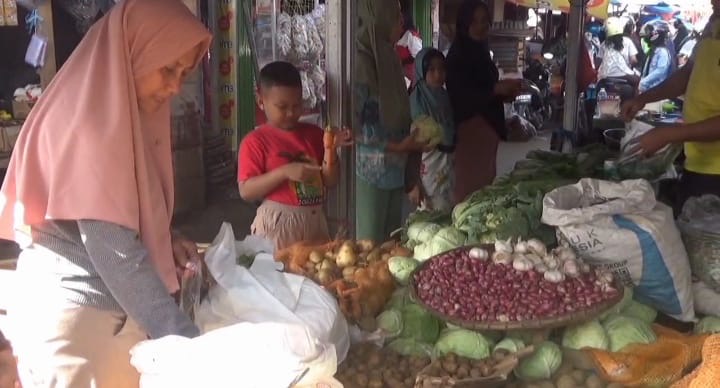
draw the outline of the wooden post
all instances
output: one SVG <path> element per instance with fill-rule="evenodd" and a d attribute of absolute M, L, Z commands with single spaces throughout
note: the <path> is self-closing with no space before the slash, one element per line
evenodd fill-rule
<path fill-rule="evenodd" d="M 50 82 L 56 73 L 57 69 L 54 39 L 54 32 L 52 10 L 52 0 L 45 0 L 38 6 L 38 13 L 42 19 L 42 23 L 37 32 L 47 38 L 47 46 L 44 66 L 38 70 L 40 76 L 42 89 L 44 90 Z"/>

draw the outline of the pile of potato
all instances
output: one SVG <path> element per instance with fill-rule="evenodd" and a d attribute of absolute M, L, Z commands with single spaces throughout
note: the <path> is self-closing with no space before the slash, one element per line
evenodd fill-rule
<path fill-rule="evenodd" d="M 355 272 L 361 268 L 365 268 L 374 263 L 381 261 L 387 262 L 391 257 L 413 255 L 407 248 L 399 246 L 394 242 L 388 242 L 378 246 L 372 240 L 362 240 L 355 242 L 349 240 L 342 243 L 337 250 L 330 249 L 323 251 L 317 249 L 310 251 L 308 259 L 304 265 L 305 275 L 322 285 L 327 285 L 338 279 L 343 279 L 347 281 L 353 281 Z"/>
<path fill-rule="evenodd" d="M 372 344 L 361 344 L 352 347 L 346 359 L 339 367 L 335 377 L 347 388 L 413 388 L 417 374 L 430 363 L 430 358 L 412 357 L 405 357 L 390 350 L 381 348 Z"/>
<path fill-rule="evenodd" d="M 623 388 L 624 386 L 620 384 L 614 383 L 609 384 L 605 382 L 594 372 L 583 369 L 575 368 L 571 362 L 565 362 L 555 374 L 552 380 L 527 383 L 519 382 L 508 383 L 507 388 Z"/>
<path fill-rule="evenodd" d="M 485 378 L 493 375 L 495 371 L 495 366 L 500 362 L 506 359 L 510 355 L 505 352 L 495 352 L 492 356 L 481 360 L 476 360 L 458 356 L 452 353 L 447 354 L 441 357 L 436 361 L 434 370 L 429 370 L 428 372 L 432 377 L 451 378 L 457 380 Z"/>

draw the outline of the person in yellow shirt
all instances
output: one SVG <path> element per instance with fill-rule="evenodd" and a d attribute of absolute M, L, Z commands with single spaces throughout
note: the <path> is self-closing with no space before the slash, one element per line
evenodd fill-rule
<path fill-rule="evenodd" d="M 650 156 L 670 143 L 683 143 L 686 157 L 685 168 L 678 190 L 677 205 L 679 210 L 688 198 L 709 194 L 720 196 L 720 0 L 712 0 L 713 14 L 699 40 L 692 57 L 686 65 L 672 74 L 667 80 L 624 104 L 622 110 L 623 117 L 630 122 L 646 104 L 666 99 L 674 98 L 684 94 L 684 123 L 680 125 L 656 128 L 643 135 L 639 140 L 640 153 Z"/>

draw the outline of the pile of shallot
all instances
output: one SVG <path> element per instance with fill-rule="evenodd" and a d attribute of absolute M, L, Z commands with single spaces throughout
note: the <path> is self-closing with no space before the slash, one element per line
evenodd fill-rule
<path fill-rule="evenodd" d="M 451 251 L 436 257 L 414 276 L 414 284 L 418 297 L 431 308 L 451 317 L 468 321 L 488 321 L 506 322 L 557 317 L 584 310 L 604 301 L 618 297 L 618 292 L 614 287 L 612 274 L 604 270 L 592 268 L 577 257 L 571 248 L 560 247 L 550 251 L 538 239 L 514 244 L 509 241 L 497 241 L 493 252 L 480 248 Z"/>

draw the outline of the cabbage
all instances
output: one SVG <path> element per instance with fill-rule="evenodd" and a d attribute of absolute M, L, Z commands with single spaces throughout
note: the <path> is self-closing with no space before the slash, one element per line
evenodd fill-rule
<path fill-rule="evenodd" d="M 592 348 L 604 350 L 607 350 L 609 346 L 609 339 L 602 325 L 597 321 L 594 320 L 583 324 L 567 328 L 563 335 L 562 342 L 562 346 L 566 348 L 577 350 L 585 348 Z"/>
<path fill-rule="evenodd" d="M 398 338 L 389 343 L 387 346 L 390 350 L 405 356 L 428 357 L 432 355 L 432 346 L 425 343 L 419 342 L 409 338 Z"/>
<path fill-rule="evenodd" d="M 453 227 L 446 227 L 437 232 L 429 243 L 430 249 L 432 256 L 434 256 L 447 251 L 452 250 L 465 245 L 468 236 L 463 232 Z"/>
<path fill-rule="evenodd" d="M 419 262 L 411 258 L 397 256 L 389 259 L 388 264 L 389 270 L 395 279 L 398 283 L 403 285 L 407 285 L 411 274 L 417 267 L 419 264 Z"/>
<path fill-rule="evenodd" d="M 648 306 L 635 301 L 630 301 L 630 303 L 625 306 L 620 313 L 620 315 L 636 318 L 644 322 L 649 323 L 653 323 L 657 316 L 657 311 L 652 308 Z"/>
<path fill-rule="evenodd" d="M 381 313 L 376 319 L 378 328 L 382 329 L 389 337 L 397 337 L 402 331 L 403 327 L 402 316 L 399 310 L 394 309 L 390 309 Z"/>
<path fill-rule="evenodd" d="M 546 341 L 536 346 L 536 351 L 529 356 L 521 360 L 515 371 L 516 375 L 521 379 L 527 381 L 543 380 L 548 379 L 558 370 L 562 362 L 562 351 L 554 342 Z"/>
<path fill-rule="evenodd" d="M 633 344 L 648 344 L 652 343 L 657 339 L 656 335 L 649 324 L 636 318 L 628 317 L 620 315 L 613 315 L 606 320 L 603 325 L 609 338 L 610 351 L 614 352 L 618 352 L 628 345 Z"/>
<path fill-rule="evenodd" d="M 524 342 L 518 339 L 508 337 L 502 340 L 494 346 L 493 353 L 501 349 L 507 350 L 511 353 L 517 353 L 520 349 L 526 348 Z"/>
<path fill-rule="evenodd" d="M 624 287 L 624 291 L 623 298 L 615 305 L 610 308 L 602 314 L 599 319 L 602 321 L 613 315 L 619 314 L 625 307 L 633 301 L 633 289 L 630 287 Z"/>
<path fill-rule="evenodd" d="M 440 321 L 434 317 L 421 307 L 415 304 L 407 304 L 402 310 L 403 329 L 401 335 L 404 338 L 410 338 L 420 342 L 429 343 L 433 343 L 437 340 L 440 330 Z"/>
<path fill-rule="evenodd" d="M 710 316 L 706 316 L 708 317 L 703 318 L 696 324 L 694 329 L 696 334 L 711 334 L 720 333 L 720 317 Z"/>
<path fill-rule="evenodd" d="M 414 248 L 414 252 L 413 256 L 415 260 L 422 262 L 427 260 L 433 256 L 432 248 L 429 242 L 422 244 L 418 245 Z"/>
<path fill-rule="evenodd" d="M 538 337 L 542 335 L 542 339 L 547 339 L 547 335 L 540 334 L 538 331 L 532 330 L 515 330 L 507 333 L 507 338 L 515 339 L 519 340 L 524 343 L 528 344 L 537 342 Z"/>
<path fill-rule="evenodd" d="M 425 242 L 430 240 L 441 228 L 439 225 L 429 222 L 418 222 L 411 224 L 408 228 L 407 233 L 408 239 L 419 242 Z"/>
<path fill-rule="evenodd" d="M 428 143 L 428 146 L 433 147 L 441 143 L 443 139 L 443 129 L 441 125 L 436 122 L 433 118 L 427 115 L 421 115 L 413 121 L 411 128 L 417 129 L 415 137 L 416 140 L 421 143 Z"/>
<path fill-rule="evenodd" d="M 386 307 L 399 310 L 402 310 L 402 308 L 411 303 L 410 293 L 408 288 L 397 288 L 393 293 L 390 299 L 386 305 Z"/>
<path fill-rule="evenodd" d="M 486 358 L 490 355 L 490 348 L 489 343 L 485 337 L 479 333 L 464 329 L 447 329 L 442 332 L 434 347 L 433 355 L 442 356 L 451 353 L 464 357 L 479 360 Z"/>

